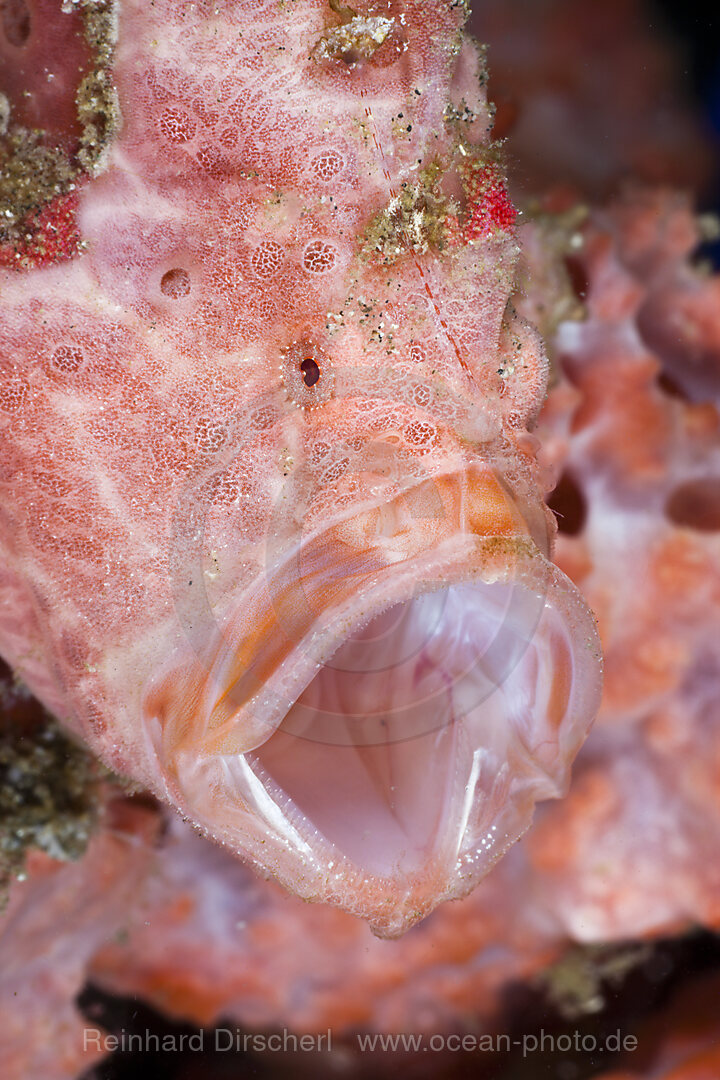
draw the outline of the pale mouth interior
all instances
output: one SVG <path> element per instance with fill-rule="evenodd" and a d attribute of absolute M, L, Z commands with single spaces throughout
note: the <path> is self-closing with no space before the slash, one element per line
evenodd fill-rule
<path fill-rule="evenodd" d="M 495 783 L 512 758 L 514 774 L 530 778 L 534 767 L 527 740 L 538 704 L 539 657 L 533 640 L 543 601 L 517 584 L 457 584 L 392 606 L 354 633 L 316 674 L 270 739 L 247 759 L 271 796 L 307 835 L 319 835 L 364 872 L 386 878 L 411 874 L 434 860 L 455 863 L 463 845 L 469 819 L 488 822 L 496 819 L 508 794 L 507 786 Z"/>

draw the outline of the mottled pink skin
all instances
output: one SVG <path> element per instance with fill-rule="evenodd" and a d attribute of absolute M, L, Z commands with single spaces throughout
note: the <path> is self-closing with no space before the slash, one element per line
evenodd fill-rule
<path fill-rule="evenodd" d="M 637 343 L 637 315 L 661 288 L 670 299 L 668 318 L 690 288 L 710 297 L 717 277 L 706 279 L 687 263 L 697 227 L 685 200 L 666 193 L 637 195 L 592 216 L 581 230 L 582 245 L 572 247 L 589 284 L 587 317 L 548 334 L 562 370 L 574 374 L 573 385 L 559 370 L 540 422 L 546 453 L 576 478 L 588 506 L 580 532 L 559 535 L 558 557 L 600 609 L 609 676 L 598 722 L 579 756 L 567 798 L 540 808 L 536 825 L 467 899 L 441 907 L 399 942 L 379 941 L 364 925 L 342 912 L 297 901 L 178 824 L 171 826 L 125 913 L 111 912 L 113 927 L 127 931 L 113 941 L 105 922 L 103 943 L 89 960 L 88 976 L 110 991 L 139 995 L 168 1013 L 202 1024 L 229 1018 L 254 1029 L 335 1030 L 339 1043 L 357 1029 L 456 1031 L 469 1019 L 490 1031 L 499 1020 L 508 987 L 545 969 L 570 943 L 651 938 L 695 926 L 720 927 L 717 872 L 719 723 L 714 703 L 717 695 L 715 608 L 707 599 L 718 586 L 717 533 L 670 521 L 663 508 L 670 493 L 697 469 L 709 470 L 718 434 L 715 407 L 688 403 L 658 385 L 658 374 L 679 347 L 675 337 L 660 340 L 652 357 Z M 554 224 L 549 234 L 534 224 L 524 228 L 525 261 L 532 261 L 534 292 L 524 300 L 528 315 L 552 321 L 569 303 L 561 259 L 566 231 Z M 688 1066 L 714 1060 L 703 1036 L 673 1014 L 662 1020 L 665 1053 L 654 1072 L 640 1063 L 630 1075 L 667 1077 L 673 1059 Z M 699 325 L 712 337 L 716 307 L 699 311 Z M 83 861 L 71 871 L 81 880 L 94 869 Z M 568 503 L 556 504 L 566 531 L 570 520 Z M 608 342 L 605 352 L 589 354 L 588 341 Z M 604 365 L 604 380 L 589 379 L 596 365 Z M 642 441 L 631 435 L 641 425 L 646 433 Z M 47 903 L 44 917 L 60 922 Z"/>
<path fill-rule="evenodd" d="M 489 139 L 489 117 L 475 47 L 462 37 L 461 9 L 436 0 L 376 12 L 369 30 L 343 21 L 319 0 L 298 0 L 279 15 L 276 4 L 125 2 L 120 5 L 114 69 L 122 121 L 104 168 L 78 195 L 83 256 L 48 269 L 4 274 L 0 351 L 1 476 L 11 492 L 3 507 L 0 648 L 39 698 L 114 767 L 140 781 L 301 896 L 332 901 L 364 915 L 383 933 L 398 933 L 446 898 L 467 893 L 529 824 L 536 799 L 560 795 L 598 703 L 599 665 L 594 623 L 574 588 L 546 560 L 554 529 L 542 503 L 533 442 L 525 435 L 543 399 L 546 366 L 538 336 L 509 305 L 516 248 L 512 212 Z M 353 654 L 370 650 L 382 669 L 352 666 L 360 681 L 328 663 L 343 642 Z M 380 616 L 386 619 L 378 646 L 354 637 Z M 401 604 L 407 631 L 387 630 L 386 608 Z M 347 31 L 359 41 L 342 58 L 332 42 Z M 409 208 L 401 202 L 425 174 L 425 190 Z M 452 198 L 438 225 L 431 205 Z M 398 653 L 406 640 L 414 651 L 403 669 Z M 321 377 L 306 384 L 303 363 Z"/>
<path fill-rule="evenodd" d="M 563 568 L 581 584 L 601 612 L 610 679 L 600 721 L 583 752 L 569 799 L 541 809 L 539 825 L 467 900 L 442 907 L 414 932 L 396 943 L 377 941 L 360 923 L 338 912 L 303 904 L 258 881 L 207 842 L 173 831 L 145 885 L 131 877 L 138 906 L 111 910 L 112 884 L 61 955 L 73 968 L 61 992 L 66 1004 L 83 977 L 73 952 L 91 937 L 93 945 L 129 920 L 132 928 L 125 948 L 117 941 L 95 955 L 91 972 L 108 987 L 143 994 L 160 1007 L 200 1020 L 227 1015 L 250 1024 L 319 1029 L 329 1016 L 339 1024 L 407 1030 L 414 1020 L 438 1031 L 470 1013 L 491 1018 L 509 979 L 525 977 L 548 961 L 564 939 L 595 940 L 667 933 L 697 921 L 718 927 L 716 867 L 718 726 L 713 704 L 717 695 L 717 667 L 697 659 L 712 656 L 717 633 L 709 591 L 717 587 L 716 535 L 666 520 L 662 507 L 674 488 L 705 467 L 717 430 L 717 414 L 705 403 L 718 387 L 714 367 L 718 326 L 717 277 L 703 280 L 684 261 L 696 229 L 684 204 L 661 195 L 595 216 L 585 239 L 593 297 L 590 323 L 563 340 L 563 365 L 575 378 L 555 385 L 541 429 L 549 459 L 576 472 L 589 507 L 588 523 L 580 536 L 561 535 L 558 553 Z M 717 1074 L 715 987 L 709 985 L 684 1022 L 671 1012 L 661 1020 L 665 1030 L 674 1030 L 656 1064 L 612 1076 L 696 1080 Z M 44 958 L 44 980 L 28 1003 L 41 1010 L 38 1026 L 73 1013 L 52 994 L 55 953 Z M 93 862 L 54 869 L 75 881 L 73 896 L 81 898 L 97 878 Z M 42 921 L 52 922 L 55 945 L 62 941 L 65 915 L 52 916 L 58 891 L 41 899 Z M 1 942 L 27 963 L 29 919 Z M 695 409 L 669 395 L 656 381 L 660 369 L 696 403 Z M 539 285 L 546 282 L 543 262 L 535 270 L 535 299 L 548 305 Z M 713 1005 L 706 1034 L 697 1030 L 703 1003 Z M 650 537 L 636 545 L 638 516 L 648 519 Z M 29 883 L 21 889 L 15 912 L 33 898 Z M 652 453 L 628 462 L 627 451 L 649 446 Z M 590 350 L 593 338 L 623 348 Z M 656 572 L 648 572 L 646 551 L 657 552 Z M 12 990 L 7 991 L 4 1015 L 11 1016 Z M 319 981 L 308 981 L 308 970 L 321 972 Z M 623 433 L 640 430 L 642 438 L 623 438 Z M 67 1076 L 78 1073 L 68 1057 Z M 662 635 L 670 647 L 657 651 Z"/>
<path fill-rule="evenodd" d="M 572 249 L 588 284 L 584 320 L 564 322 L 551 340 L 560 370 L 540 421 L 545 446 L 558 468 L 573 476 L 586 503 L 586 519 L 572 535 L 568 502 L 557 503 L 562 525 L 557 556 L 599 611 L 608 673 L 598 722 L 581 752 L 568 797 L 539 809 L 536 825 L 491 877 L 461 904 L 445 907 L 422 926 L 428 936 L 445 926 L 441 958 L 453 957 L 453 991 L 444 998 L 421 959 L 411 960 L 412 940 L 376 945 L 390 987 L 395 963 L 414 972 L 410 990 L 405 983 L 392 1003 L 377 988 L 361 992 L 364 959 L 356 957 L 353 923 L 347 919 L 327 943 L 309 908 L 285 904 L 273 933 L 280 937 L 297 918 L 294 934 L 313 954 L 296 969 L 286 948 L 287 987 L 278 969 L 242 1003 L 233 989 L 246 954 L 254 971 L 267 969 L 275 938 L 267 931 L 265 959 L 245 940 L 238 940 L 225 1002 L 218 1006 L 220 968 L 210 961 L 212 992 L 199 993 L 203 966 L 190 961 L 209 939 L 202 910 L 210 895 L 230 905 L 232 893 L 213 872 L 195 874 L 203 900 L 169 930 L 178 967 L 165 964 L 160 941 L 149 948 L 147 931 L 138 926 L 138 978 L 146 987 L 163 979 L 176 990 L 178 1011 L 203 1001 L 222 1015 L 233 1000 L 234 1015 L 253 1023 L 293 1021 L 320 1029 L 330 1014 L 374 1026 L 402 1029 L 417 1014 L 419 997 L 447 1011 L 449 998 L 460 1011 L 464 993 L 496 1006 L 495 987 L 516 977 L 517 947 L 530 967 L 564 941 L 599 942 L 665 935 L 690 925 L 719 926 L 717 862 L 720 725 L 715 704 L 718 682 L 716 616 L 720 571 L 717 528 L 700 528 L 707 517 L 672 520 L 666 510 L 669 500 L 692 476 L 717 476 L 718 420 L 714 405 L 687 403 L 657 380 L 679 349 L 676 337 L 658 338 L 654 354 L 636 333 L 638 312 L 654 304 L 658 289 L 669 297 L 668 322 L 689 291 L 710 298 L 718 280 L 692 269 L 687 258 L 699 234 L 686 200 L 667 192 L 645 192 L 590 215 Z M 547 232 L 528 224 L 523 241 L 536 286 L 526 301 L 529 316 L 552 318 L 553 311 L 567 309 L 567 285 Z M 502 945 L 505 965 L 496 985 L 479 962 L 487 943 L 477 942 L 460 956 L 470 926 L 492 928 L 488 940 Z M 107 950 L 97 963 L 108 983 L 128 991 L 134 982 L 126 952 Z M 333 990 L 325 1001 L 311 988 L 298 1004 L 301 965 L 322 969 Z M 717 310 L 709 301 L 685 331 L 699 341 L 713 340 Z M 700 509 L 708 516 L 718 505 L 707 499 Z M 519 926 L 530 930 L 521 946 L 515 935 Z M 251 921 L 264 919 L 260 907 Z"/>
<path fill-rule="evenodd" d="M 691 926 L 720 927 L 718 883 L 720 720 L 716 707 L 718 680 L 716 617 L 720 579 L 718 528 L 701 527 L 719 504 L 706 499 L 700 517 L 671 520 L 667 500 L 693 476 L 717 476 L 719 425 L 715 405 L 688 403 L 657 380 L 678 355 L 678 338 L 657 336 L 654 354 L 636 332 L 638 313 L 653 305 L 659 289 L 668 298 L 667 322 L 690 291 L 709 299 L 718 280 L 693 269 L 687 259 L 699 235 L 686 199 L 663 191 L 637 193 L 589 217 L 570 247 L 587 283 L 584 319 L 564 322 L 550 337 L 559 370 L 540 421 L 546 453 L 576 481 L 586 505 L 585 520 L 573 525 L 567 499 L 556 504 L 562 525 L 557 556 L 599 612 L 608 672 L 598 722 L 579 755 L 568 797 L 539 808 L 535 826 L 470 898 L 437 910 L 415 933 L 396 943 L 374 942 L 352 920 L 285 901 L 271 889 L 237 918 L 247 924 L 220 939 L 231 940 L 232 962 L 224 964 L 206 911 L 240 912 L 229 866 L 210 868 L 200 847 L 176 834 L 168 849 L 168 867 L 146 892 L 126 946 L 110 946 L 95 958 L 93 976 L 126 994 L 140 986 L 158 1002 L 154 987 L 163 984 L 166 1007 L 199 1020 L 230 1015 L 251 1026 L 293 1024 L 302 1029 L 370 1027 L 382 1030 L 451 1029 L 469 1012 L 492 1024 L 508 984 L 541 968 L 569 943 L 623 941 L 671 934 Z M 564 228 L 524 227 L 524 250 L 535 287 L 524 302 L 529 316 L 550 320 L 569 306 L 562 264 Z M 709 302 L 685 328 L 690 340 L 713 342 L 719 310 Z M 164 922 L 170 950 L 143 923 L 158 927 L 174 896 L 173 919 Z M 307 970 L 321 972 L 319 981 L 307 983 Z M 245 994 L 242 972 L 255 973 Z M 714 387 L 707 367 L 700 374 Z"/>

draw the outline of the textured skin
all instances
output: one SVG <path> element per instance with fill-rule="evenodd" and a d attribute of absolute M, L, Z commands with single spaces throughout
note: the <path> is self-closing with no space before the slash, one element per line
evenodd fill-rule
<path fill-rule="evenodd" d="M 113 71 L 122 124 L 95 176 L 78 195 L 79 257 L 25 272 L 3 271 L 0 334 L 0 474 L 8 492 L 0 520 L 2 553 L 0 649 L 39 698 L 116 769 L 131 775 L 302 896 L 337 902 L 369 918 L 383 933 L 398 933 L 444 898 L 467 893 L 529 823 L 536 799 L 560 794 L 598 702 L 599 675 L 595 626 L 571 584 L 545 560 L 554 528 L 543 506 L 533 441 L 525 433 L 542 403 L 547 369 L 538 336 L 509 305 L 517 247 L 475 49 L 462 35 L 463 9 L 442 0 L 388 7 L 367 22 L 313 0 L 292 3 L 152 4 L 124 0 L 119 9 Z M 414 741 L 398 714 L 415 706 L 393 700 L 392 733 L 341 731 L 345 743 L 373 745 L 356 756 L 395 809 L 393 776 L 430 775 L 435 832 L 409 867 L 382 848 L 350 858 L 325 835 L 343 815 L 356 814 L 347 830 L 361 847 L 365 811 L 347 785 L 327 802 L 325 824 L 305 815 L 269 775 L 295 758 L 277 737 L 267 760 L 249 756 L 268 742 L 299 695 L 340 645 L 386 608 L 426 592 L 464 586 L 456 628 L 487 615 L 471 606 L 507 596 L 524 610 L 504 625 L 525 655 L 491 670 L 496 716 L 489 735 L 439 718 Z M 318 756 L 292 780 L 314 791 L 344 768 Z M 452 687 L 461 653 L 431 671 Z M 472 655 L 484 633 L 471 622 L 463 640 Z M 404 829 L 423 814 L 411 804 Z"/>
<path fill-rule="evenodd" d="M 92 976 L 124 994 L 138 991 L 199 1022 L 231 1014 L 251 1026 L 290 1022 L 302 1028 L 405 1030 L 416 1023 L 428 1030 L 452 1029 L 468 1013 L 491 1024 L 503 1002 L 502 989 L 548 964 L 567 944 L 650 939 L 698 925 L 720 928 L 717 867 L 720 722 L 717 712 L 716 605 L 720 568 L 717 528 L 702 528 L 716 503 L 704 500 L 704 517 L 673 521 L 665 509 L 675 491 L 696 475 L 712 476 L 719 438 L 717 408 L 680 398 L 657 379 L 678 356 L 676 335 L 658 341 L 652 355 L 635 330 L 639 314 L 661 289 L 668 298 L 668 320 L 689 294 L 696 294 L 697 333 L 685 322 L 689 341 L 712 343 L 719 314 L 712 294 L 719 280 L 692 268 L 686 257 L 697 239 L 697 226 L 685 199 L 667 192 L 638 194 L 590 217 L 581 229 L 582 245 L 571 247 L 585 272 L 585 319 L 564 322 L 550 340 L 565 372 L 556 378 L 540 422 L 546 449 L 574 480 L 587 509 L 575 529 L 567 497 L 557 506 L 562 526 L 557 555 L 599 609 L 608 674 L 598 720 L 578 759 L 568 797 L 539 809 L 535 826 L 469 898 L 442 908 L 400 943 L 376 942 L 354 920 L 287 901 L 268 888 L 261 899 L 238 888 L 230 863 L 209 866 L 196 842 L 177 833 L 168 844 L 165 868 L 145 890 L 128 939 L 95 955 Z M 549 228 L 527 225 L 523 249 L 532 261 L 535 313 L 566 309 L 568 280 L 557 255 L 569 235 L 555 223 Z M 207 911 L 247 925 L 215 935 Z M 266 973 L 244 991 L 243 972 Z M 597 382 L 589 376 L 602 363 L 612 366 Z M 636 437 L 640 427 L 657 438 Z M 307 970 L 323 973 L 308 983 Z M 602 353 L 587 347 L 604 341 Z"/>
<path fill-rule="evenodd" d="M 707 400 L 688 401 L 667 378 L 687 374 L 686 395 L 700 383 L 705 398 L 717 388 L 711 365 L 718 324 L 717 277 L 703 275 L 686 259 L 697 238 L 697 224 L 685 199 L 663 192 L 638 194 L 591 216 L 580 229 L 534 223 L 524 228 L 523 246 L 535 286 L 524 302 L 527 314 L 545 320 L 558 371 L 540 422 L 546 453 L 576 481 L 586 512 L 573 518 L 571 500 L 554 501 L 562 524 L 557 555 L 603 613 L 602 630 L 609 674 L 598 721 L 579 757 L 568 797 L 540 808 L 536 826 L 467 899 L 442 906 L 400 942 L 379 941 L 361 923 L 339 911 L 299 903 L 176 823 L 153 854 L 137 843 L 134 902 L 122 910 L 109 903 L 83 916 L 83 935 L 95 942 L 86 972 L 92 981 L 120 994 L 139 995 L 167 1013 L 203 1024 L 229 1018 L 254 1030 L 288 1025 L 296 1030 L 322 1031 L 332 1024 L 339 1042 L 357 1029 L 451 1031 L 496 1025 L 509 987 L 542 971 L 571 944 L 669 935 L 693 926 L 720 927 L 715 851 L 720 833 L 717 784 L 720 731 L 716 709 L 715 608 L 708 601 L 718 583 L 718 531 L 707 514 L 717 504 L 705 499 L 699 519 L 685 503 L 684 520 L 673 521 L 665 509 L 674 492 L 694 476 L 711 476 L 718 437 L 717 411 Z M 639 1031 L 639 1050 L 614 1077 L 693 1079 L 716 1076 L 716 989 L 709 985 L 683 1009 L 661 1016 L 657 1031 Z M 38 902 L 61 943 L 67 934 L 60 887 L 47 896 L 42 879 L 16 887 L 15 909 Z M 641 311 L 657 308 L 658 293 L 666 298 L 666 324 L 691 301 L 696 320 L 683 319 L 684 335 L 656 335 L 652 351 L 638 329 Z M 562 261 L 569 238 L 586 309 L 585 319 L 548 328 L 573 303 Z M 74 866 L 53 868 L 75 896 L 91 891 L 97 864 L 88 857 Z M 0 967 L 33 944 L 19 921 L 0 941 Z M 49 963 L 57 981 L 74 955 L 74 944 Z M 37 995 L 34 1003 L 49 1018 L 61 1013 L 57 998 Z M 76 992 L 82 977 L 74 963 L 64 1000 Z M 646 1056 L 657 1040 L 663 1048 L 652 1068 Z M 683 348 L 689 358 L 705 355 L 706 363 L 679 363 Z M 590 377 L 603 364 L 605 379 Z"/>

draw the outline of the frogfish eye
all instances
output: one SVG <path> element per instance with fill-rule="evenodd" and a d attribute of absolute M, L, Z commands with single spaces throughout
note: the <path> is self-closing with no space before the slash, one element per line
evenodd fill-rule
<path fill-rule="evenodd" d="M 308 357 L 301 362 L 300 368 L 305 386 L 309 388 L 315 385 L 320 380 L 320 369 L 314 358 Z"/>
<path fill-rule="evenodd" d="M 308 337 L 294 342 L 284 350 L 280 371 L 282 381 L 289 398 L 296 405 L 302 408 L 313 408 L 321 405 L 332 397 L 334 388 L 334 374 L 332 358 L 318 342 Z"/>

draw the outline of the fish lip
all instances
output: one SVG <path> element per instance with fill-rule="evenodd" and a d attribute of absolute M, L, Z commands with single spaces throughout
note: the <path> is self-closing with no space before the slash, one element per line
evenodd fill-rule
<path fill-rule="evenodd" d="M 190 737 L 177 737 L 185 725 L 167 723 L 155 744 L 171 800 L 206 833 L 248 859 L 302 898 L 335 904 L 366 919 L 379 936 L 397 937 L 446 898 L 465 896 L 530 824 L 536 799 L 560 796 L 567 785 L 570 764 L 585 737 L 599 702 L 599 645 L 594 621 L 574 585 L 541 553 L 529 535 L 479 536 L 460 530 L 403 561 L 365 564 L 364 589 L 358 590 L 356 580 L 339 579 L 336 599 L 318 614 L 307 607 L 303 632 L 276 617 L 267 641 L 285 639 L 285 656 L 263 679 L 265 657 L 256 671 L 244 670 L 232 681 L 242 628 L 257 619 L 260 608 L 245 604 L 204 670 L 205 726 Z M 511 582 L 536 599 L 540 614 L 549 604 L 575 636 L 570 644 L 577 673 L 568 712 L 572 717 L 548 760 L 533 760 L 525 793 L 493 821 L 495 832 L 482 853 L 463 848 L 461 835 L 454 861 L 431 859 L 419 872 L 389 878 L 364 871 L 313 829 L 311 822 L 280 799 L 254 754 L 282 724 L 286 714 L 319 669 L 357 628 L 391 605 L 456 585 Z M 288 599 L 281 584 L 294 580 L 286 565 L 279 576 L 266 583 L 254 603 L 281 614 Z M 309 541 L 313 545 L 338 543 L 329 531 Z"/>

